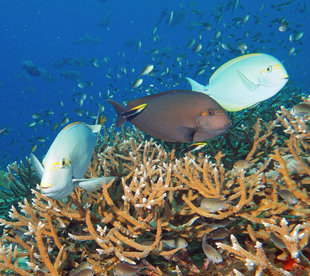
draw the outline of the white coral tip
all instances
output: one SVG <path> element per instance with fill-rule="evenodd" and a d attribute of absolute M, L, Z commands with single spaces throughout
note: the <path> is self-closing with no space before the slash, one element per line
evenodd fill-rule
<path fill-rule="evenodd" d="M 262 224 L 267 228 L 270 226 L 270 223 L 264 222 L 263 220 Z"/>

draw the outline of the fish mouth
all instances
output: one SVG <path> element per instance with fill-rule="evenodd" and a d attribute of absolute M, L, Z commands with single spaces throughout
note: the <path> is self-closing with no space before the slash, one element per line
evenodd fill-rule
<path fill-rule="evenodd" d="M 289 79 L 289 75 L 287 74 L 283 74 L 285 75 L 281 78 L 287 80 Z"/>
<path fill-rule="evenodd" d="M 47 196 L 48 194 L 52 193 L 54 189 L 53 189 L 50 187 L 40 187 L 40 189 L 42 193 L 43 194 Z"/>
<path fill-rule="evenodd" d="M 216 134 L 220 134 L 224 132 L 232 126 L 232 121 L 230 120 L 229 122 L 225 124 L 222 128 L 218 129 L 220 128 L 214 130 L 206 129 L 203 130 L 206 132 Z"/>
<path fill-rule="evenodd" d="M 41 188 L 42 189 L 51 188 L 54 186 L 52 184 L 45 182 L 41 182 L 40 186 Z"/>
<path fill-rule="evenodd" d="M 223 128 L 214 130 L 204 129 L 205 132 L 210 133 L 216 134 L 220 134 L 224 132 L 231 127 L 232 123 L 228 123 L 230 124 L 225 125 Z"/>
<path fill-rule="evenodd" d="M 43 194 L 47 196 L 49 196 L 47 195 L 54 192 L 56 192 L 54 191 L 58 189 L 52 186 L 40 186 L 40 189 L 42 193 Z"/>
<path fill-rule="evenodd" d="M 232 121 L 229 121 L 229 122 L 225 124 L 223 128 L 220 130 L 218 131 L 225 131 L 231 127 L 232 125 Z"/>
<path fill-rule="evenodd" d="M 225 126 L 224 128 L 225 130 L 231 127 L 232 125 L 232 121 L 230 120 Z"/>

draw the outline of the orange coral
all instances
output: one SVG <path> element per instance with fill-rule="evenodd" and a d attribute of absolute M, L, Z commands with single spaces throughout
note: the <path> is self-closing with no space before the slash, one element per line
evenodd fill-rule
<path fill-rule="evenodd" d="M 0 258 L 0 268 L 10 270 L 21 275 L 39 275 L 46 273 L 54 275 L 62 275 L 71 271 L 84 261 L 90 263 L 95 274 L 111 272 L 117 262 L 125 262 L 131 265 L 143 262 L 145 268 L 158 275 L 169 270 L 206 274 L 212 269 L 218 271 L 232 274 L 245 273 L 247 268 L 255 269 L 257 274 L 266 271 L 272 274 L 288 275 L 273 258 L 286 259 L 289 255 L 305 269 L 309 272 L 309 263 L 303 255 L 309 239 L 309 214 L 310 198 L 308 185 L 310 177 L 310 169 L 308 157 L 310 149 L 309 141 L 310 136 L 306 120 L 293 118 L 287 110 L 282 108 L 274 121 L 267 124 L 259 120 L 255 125 L 251 148 L 244 157 L 247 166 L 232 166 L 229 170 L 225 165 L 229 159 L 220 151 L 211 158 L 200 153 L 196 156 L 190 153 L 181 158 L 177 158 L 175 150 L 168 151 L 153 140 L 145 141 L 139 132 L 126 129 L 119 133 L 106 134 L 105 139 L 99 146 L 86 177 L 115 175 L 121 178 L 119 182 L 111 182 L 96 193 L 88 193 L 78 188 L 68 199 L 58 201 L 52 200 L 35 191 L 32 202 L 25 201 L 19 204 L 19 210 L 12 206 L 10 213 L 11 220 L 0 219 L 5 228 L 0 244 L 2 248 Z M 232 245 L 218 242 L 224 261 L 220 264 L 214 265 L 210 264 L 207 271 L 202 267 L 203 263 L 193 264 L 188 255 L 185 243 L 181 246 L 179 241 L 184 240 L 188 244 L 200 243 L 203 236 L 211 243 L 226 237 L 215 238 L 214 230 L 223 227 L 231 234 Z M 282 189 L 298 200 L 293 204 L 281 197 Z M 20 258 L 27 259 L 28 270 L 16 261 Z M 220 204 L 218 208 L 207 207 L 213 202 Z M 276 238 L 282 241 L 281 246 L 273 245 Z M 235 258 L 229 259 L 226 252 L 230 252 Z M 202 257 L 201 247 L 196 254 Z M 278 143 L 278 138 L 286 143 Z M 295 170 L 296 165 L 303 170 Z M 16 247 L 9 246 L 13 241 Z M 175 242 L 169 243 L 172 238 Z"/>

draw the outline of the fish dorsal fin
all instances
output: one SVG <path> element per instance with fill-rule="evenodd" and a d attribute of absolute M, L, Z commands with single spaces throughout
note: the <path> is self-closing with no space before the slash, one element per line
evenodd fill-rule
<path fill-rule="evenodd" d="M 241 72 L 238 70 L 236 70 L 238 73 L 242 81 L 245 85 L 250 91 L 255 91 L 257 89 L 257 85 L 249 79 Z"/>
<path fill-rule="evenodd" d="M 194 80 L 190 78 L 187 77 L 186 79 L 190 84 L 193 91 L 197 91 L 199 92 L 206 91 L 206 86 L 200 84 Z"/>
<path fill-rule="evenodd" d="M 262 53 L 255 53 L 251 54 L 248 54 L 237 57 L 225 63 L 216 70 L 212 75 L 209 80 L 209 84 L 211 84 L 214 79 L 223 71 L 232 65 L 240 61 L 252 56 L 260 55 Z"/>
<path fill-rule="evenodd" d="M 100 124 L 90 125 L 89 125 L 85 123 L 80 121 L 76 121 L 76 122 L 71 123 L 64 127 L 61 131 L 62 132 L 72 126 L 77 125 L 84 125 L 88 127 L 93 133 L 97 133 L 100 132 L 102 126 Z"/>
<path fill-rule="evenodd" d="M 62 132 L 69 128 L 69 127 L 80 124 L 84 124 L 86 123 L 79 121 L 75 121 L 77 122 L 73 122 L 65 126 L 61 131 Z"/>
<path fill-rule="evenodd" d="M 133 119 L 142 112 L 146 108 L 147 104 L 148 103 L 143 103 L 143 104 L 136 106 L 130 109 L 130 110 L 120 114 L 122 115 L 122 116 L 126 118 L 127 121 L 129 121 Z"/>

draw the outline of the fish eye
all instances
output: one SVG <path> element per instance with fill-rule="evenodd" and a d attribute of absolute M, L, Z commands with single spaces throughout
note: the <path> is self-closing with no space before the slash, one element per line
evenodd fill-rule
<path fill-rule="evenodd" d="M 215 114 L 219 114 L 223 113 L 219 110 L 208 109 L 207 111 L 201 113 L 200 115 L 205 116 L 214 116 Z"/>
<path fill-rule="evenodd" d="M 272 66 L 268 66 L 266 69 L 266 70 L 269 74 L 272 70 Z"/>
<path fill-rule="evenodd" d="M 207 112 L 207 115 L 211 116 L 215 115 L 215 111 L 213 109 L 209 109 Z"/>
<path fill-rule="evenodd" d="M 64 158 L 61 162 L 61 166 L 62 168 L 68 165 L 69 163 L 70 165 L 70 161 L 69 161 L 65 159 Z"/>

